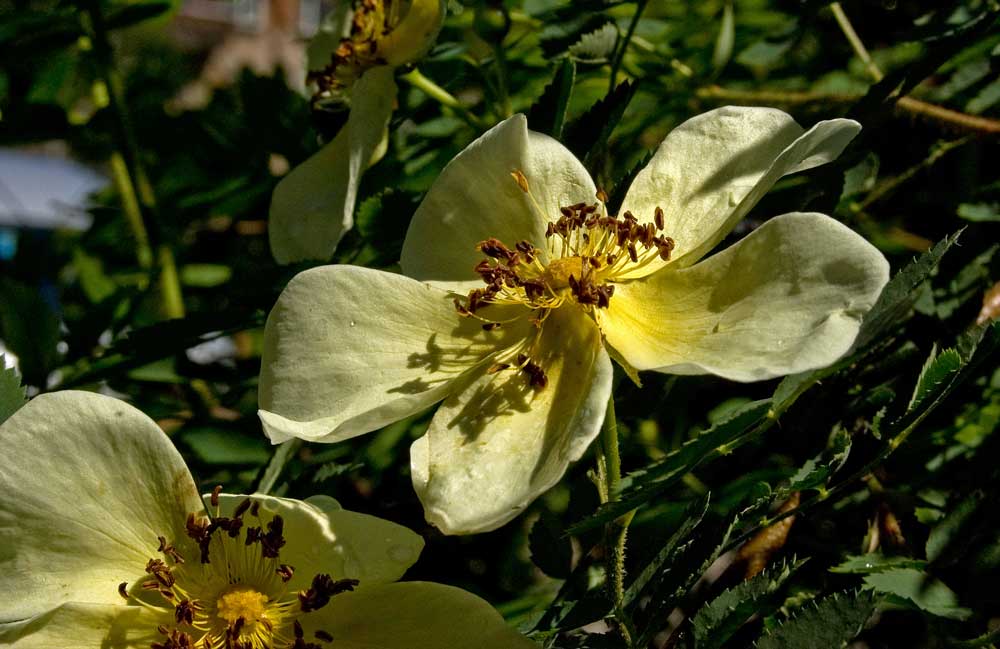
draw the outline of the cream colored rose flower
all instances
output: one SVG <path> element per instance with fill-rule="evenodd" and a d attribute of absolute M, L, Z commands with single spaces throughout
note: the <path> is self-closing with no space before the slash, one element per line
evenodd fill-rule
<path fill-rule="evenodd" d="M 420 58 L 430 48 L 437 36 L 445 16 L 445 0 L 356 0 L 339 2 L 309 46 L 310 78 L 320 87 L 320 100 L 338 102 L 351 107 L 347 121 L 332 141 L 286 176 L 276 187 L 270 208 L 269 235 L 272 253 L 280 264 L 313 259 L 326 260 L 331 257 L 341 237 L 352 225 L 358 186 L 363 173 L 373 158 L 377 158 L 396 99 L 395 68 Z"/>
<path fill-rule="evenodd" d="M 452 649 L 456 647 L 527 648 L 535 645 L 506 627 L 498 614 L 485 602 L 457 588 L 422 582 L 394 583 L 419 556 L 423 540 L 405 528 L 377 518 L 343 510 L 328 496 L 302 501 L 258 495 L 212 495 L 207 511 L 183 460 L 157 425 L 136 409 L 120 401 L 87 392 L 63 392 L 40 396 L 23 407 L 0 427 L 0 443 L 6 452 L 0 475 L 0 645 L 24 649 L 236 649 Z"/>
<path fill-rule="evenodd" d="M 381 427 L 443 401 L 426 434 L 411 446 L 412 478 L 429 520 L 447 533 L 483 532 L 505 524 L 556 482 L 598 434 L 611 388 L 611 355 L 631 374 L 643 369 L 678 374 L 713 374 L 739 381 L 760 380 L 828 365 L 851 348 L 863 317 L 888 279 L 888 263 L 874 247 L 841 223 L 821 214 L 793 213 L 775 217 L 732 246 L 704 258 L 779 178 L 835 159 L 860 128 L 855 121 L 824 121 L 805 132 L 787 114 L 773 109 L 729 107 L 695 117 L 671 132 L 630 187 L 619 215 L 609 215 L 595 185 L 579 161 L 556 140 L 528 130 L 523 115 L 507 119 L 470 145 L 443 170 L 414 216 L 403 247 L 401 275 L 348 266 L 325 266 L 297 275 L 282 294 L 268 320 L 259 397 L 264 430 L 275 443 L 292 437 L 334 443 Z"/>

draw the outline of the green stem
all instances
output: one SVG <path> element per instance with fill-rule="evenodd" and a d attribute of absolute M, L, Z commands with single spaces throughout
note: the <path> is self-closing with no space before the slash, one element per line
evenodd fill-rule
<path fill-rule="evenodd" d="M 867 49 L 854 29 L 852 24 L 841 6 L 839 2 L 832 2 L 830 7 L 839 26 L 858 57 L 862 62 L 870 75 L 876 82 L 881 81 L 883 75 L 878 66 L 871 57 Z"/>
<path fill-rule="evenodd" d="M 494 46 L 496 65 L 497 63 L 497 75 L 501 115 L 501 119 L 505 119 L 511 116 L 513 113 L 509 90 L 509 70 L 502 42 L 497 42 Z"/>
<path fill-rule="evenodd" d="M 160 272 L 159 278 L 163 315 L 168 318 L 179 318 L 185 316 L 181 287 L 172 249 L 166 245 L 157 227 L 156 204 L 151 185 L 141 163 L 138 146 L 124 99 L 124 82 L 114 63 L 114 55 L 107 27 L 99 0 L 91 0 L 85 4 L 85 15 L 90 28 L 96 61 L 107 92 L 108 107 L 113 115 L 115 149 L 111 157 L 113 179 L 120 194 L 126 219 L 136 241 L 136 257 L 141 268 L 152 269 L 154 247 Z"/>
<path fill-rule="evenodd" d="M 485 126 L 480 119 L 459 101 L 456 97 L 421 73 L 419 69 L 415 68 L 408 73 L 399 77 L 411 86 L 420 90 L 430 98 L 453 111 L 473 127 L 479 130 L 485 130 Z"/>
<path fill-rule="evenodd" d="M 620 45 L 615 52 L 611 68 L 609 86 L 609 93 L 613 91 L 616 87 L 618 74 L 620 70 L 623 58 L 636 29 L 642 14 L 649 0 L 638 0 L 635 12 L 624 37 Z"/>
<path fill-rule="evenodd" d="M 620 631 L 628 646 L 632 646 L 632 625 L 624 610 L 623 604 L 624 596 L 625 559 L 627 530 L 635 512 L 630 512 L 605 525 L 605 542 L 608 554 L 607 561 L 608 585 Z M 608 500 L 617 499 L 621 480 L 621 464 L 619 448 L 619 437 L 613 395 L 609 398 L 601 434 L 601 451 L 599 459 L 602 463 L 597 474 L 603 477 L 603 485 L 599 485 L 599 492 L 602 487 Z"/>

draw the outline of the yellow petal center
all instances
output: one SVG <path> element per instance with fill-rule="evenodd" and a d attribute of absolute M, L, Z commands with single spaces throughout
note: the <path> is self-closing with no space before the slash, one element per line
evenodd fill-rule
<path fill-rule="evenodd" d="M 254 624 L 264 616 L 269 599 L 266 595 L 248 587 L 239 586 L 223 594 L 217 601 L 216 607 L 219 616 L 231 624 L 242 618 L 246 624 Z"/>
<path fill-rule="evenodd" d="M 543 280 L 545 284 L 554 290 L 564 289 L 570 287 L 570 276 L 577 280 L 583 276 L 584 264 L 583 258 L 579 256 L 574 256 L 552 260 L 545 268 L 543 275 Z"/>

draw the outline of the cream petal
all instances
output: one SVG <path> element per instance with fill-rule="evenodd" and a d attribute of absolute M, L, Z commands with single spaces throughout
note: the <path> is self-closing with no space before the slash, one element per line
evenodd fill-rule
<path fill-rule="evenodd" d="M 319 629 L 330 634 L 337 649 L 461 649 L 474 647 L 478 649 L 537 649 L 537 645 L 507 626 L 500 615 L 485 601 L 466 591 L 447 585 L 424 582 L 403 582 L 336 595 L 327 606 L 301 619 L 307 637 Z"/>
<path fill-rule="evenodd" d="M 295 573 L 288 586 L 289 591 L 305 590 L 316 574 L 327 574 L 336 579 L 351 578 L 360 580 L 362 587 L 394 582 L 399 579 L 418 558 L 423 547 L 423 538 L 406 528 L 379 518 L 341 509 L 334 500 L 332 507 L 323 500 L 305 501 L 258 494 L 248 495 L 220 494 L 220 514 L 230 516 L 236 506 L 247 499 L 261 504 L 258 512 L 259 522 L 248 514 L 244 515 L 245 524 L 265 528 L 277 514 L 282 518 L 286 543 L 280 550 L 280 560 L 294 567 Z"/>
<path fill-rule="evenodd" d="M 269 216 L 269 236 L 272 254 L 279 263 L 284 264 L 307 260 L 329 260 L 344 232 L 352 227 L 357 192 L 361 177 L 381 142 L 394 106 L 397 88 L 393 76 L 393 69 L 387 66 L 378 66 L 365 72 L 351 91 L 352 105 L 347 122 L 333 140 L 283 178 L 274 189 Z"/>
<path fill-rule="evenodd" d="M 402 250 L 401 266 L 405 274 L 420 280 L 439 282 L 458 282 L 478 279 L 473 267 L 484 258 L 475 247 L 480 242 L 494 236 L 512 248 L 519 240 L 527 240 L 544 252 L 546 248 L 545 230 L 547 223 L 558 219 L 560 206 L 596 201 L 596 188 L 587 171 L 569 150 L 551 137 L 528 130 L 526 117 L 518 114 L 493 127 L 450 161 L 430 189 L 413 217 Z M 525 193 L 511 174 L 519 170 L 527 180 L 529 192 Z"/>
<path fill-rule="evenodd" d="M 580 458 L 600 429 L 611 388 L 612 367 L 593 321 L 571 306 L 551 311 L 532 355 L 548 375 L 548 386 L 537 391 L 528 386 L 523 373 L 507 370 L 492 375 L 484 372 L 470 373 L 437 412 L 426 435 L 411 445 L 411 472 L 416 493 L 424 505 L 426 518 L 448 535 L 494 530 L 517 516 L 528 504 L 559 481 L 570 463 Z"/>
<path fill-rule="evenodd" d="M 619 284 L 601 323 L 607 340 L 634 368 L 678 374 L 713 374 L 739 381 L 760 380 L 826 366 L 848 351 L 857 335 L 862 318 L 876 300 L 888 279 L 889 265 L 879 251 L 848 227 L 822 214 L 792 213 L 774 218 L 731 247 L 689 268 L 668 267 L 653 275 Z"/>
<path fill-rule="evenodd" d="M 622 212 L 630 211 L 642 221 L 651 221 L 657 206 L 665 211 L 664 234 L 676 240 L 672 263 L 681 266 L 693 264 L 720 242 L 774 184 L 782 176 L 822 165 L 836 158 L 860 130 L 860 125 L 852 120 L 836 119 L 818 123 L 806 132 L 787 114 L 777 109 L 752 107 L 724 107 L 696 116 L 674 129 L 661 144 L 648 164 L 636 177 L 623 201 Z M 664 266 L 663 262 L 647 266 L 633 276 L 647 275 Z"/>
<path fill-rule="evenodd" d="M 28 618 L 65 602 L 119 603 L 118 584 L 143 578 L 146 561 L 157 554 L 158 536 L 182 540 L 187 513 L 201 509 L 201 502 L 187 467 L 165 434 L 148 417 L 125 402 L 92 393 L 71 391 L 42 395 L 29 402 L 0 426 L 0 441 L 7 459 L 0 467 L 0 602 L 4 602 L 0 622 Z"/>
<path fill-rule="evenodd" d="M 400 275 L 351 266 L 325 266 L 296 275 L 283 292 L 267 321 L 259 389 L 260 414 L 266 433 L 275 443 L 294 436 L 314 441 L 333 442 L 368 432 L 423 410 L 444 398 L 452 389 L 452 381 L 499 349 L 526 335 L 531 324 L 517 322 L 487 333 L 480 321 L 457 316 L 452 294 Z"/>
<path fill-rule="evenodd" d="M 93 604 L 69 603 L 40 613 L 26 620 L 0 625 L 0 646 L 10 646 L 14 649 L 54 649 L 71 647 L 75 649 L 148 649 L 153 642 L 162 641 L 163 637 L 156 630 L 158 624 L 172 622 L 172 616 L 165 612 L 161 615 L 142 607 L 126 606 L 120 599 L 118 604 Z"/>
<path fill-rule="evenodd" d="M 389 65 L 398 66 L 415 61 L 423 56 L 432 46 L 443 24 L 446 13 L 446 0 L 412 0 L 403 19 L 387 34 L 377 41 L 377 52 Z"/>

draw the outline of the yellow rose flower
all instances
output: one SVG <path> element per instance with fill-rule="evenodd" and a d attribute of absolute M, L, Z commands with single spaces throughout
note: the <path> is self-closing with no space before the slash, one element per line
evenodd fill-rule
<path fill-rule="evenodd" d="M 397 524 L 341 509 L 331 497 L 317 497 L 303 501 L 259 495 L 210 494 L 207 510 L 181 457 L 155 422 L 124 402 L 91 393 L 69 391 L 38 396 L 0 425 L 0 441 L 7 455 L 0 476 L 0 645 L 24 649 L 141 649 L 452 649 L 456 647 L 529 648 L 535 645 L 505 626 L 502 619 L 485 601 L 457 588 L 426 582 L 395 582 L 419 556 L 422 538 Z"/>
<path fill-rule="evenodd" d="M 330 258 L 343 234 L 353 225 L 353 214 L 361 176 L 373 158 L 377 158 L 396 99 L 395 68 L 420 58 L 433 45 L 445 17 L 445 0 L 410 0 L 387 2 L 383 0 L 356 0 L 338 4 L 309 46 L 310 78 L 319 86 L 319 100 L 334 101 L 349 106 L 350 112 L 345 124 L 331 142 L 288 174 L 275 188 L 269 215 L 269 236 L 272 253 L 277 261 L 283 264 L 313 259 L 325 260 Z"/>
<path fill-rule="evenodd" d="M 618 215 L 608 214 L 604 200 L 581 163 L 555 139 L 528 130 L 524 116 L 516 115 L 490 130 L 449 163 L 419 206 L 404 242 L 400 275 L 349 266 L 325 266 L 300 273 L 285 289 L 267 321 L 259 396 L 264 431 L 275 443 L 293 437 L 331 443 L 371 431 L 443 401 L 426 434 L 411 446 L 412 479 L 428 520 L 448 534 L 492 530 L 510 520 L 555 483 L 598 435 L 610 393 L 613 357 L 632 375 L 644 369 L 676 374 L 712 374 L 739 381 L 760 380 L 828 365 L 851 348 L 863 316 L 888 280 L 888 263 L 874 247 L 841 223 L 821 214 L 793 213 L 775 217 L 732 246 L 705 258 L 779 178 L 835 159 L 861 127 L 844 119 L 821 122 L 806 131 L 778 109 L 727 107 L 693 118 L 672 131 L 630 187 Z"/>

